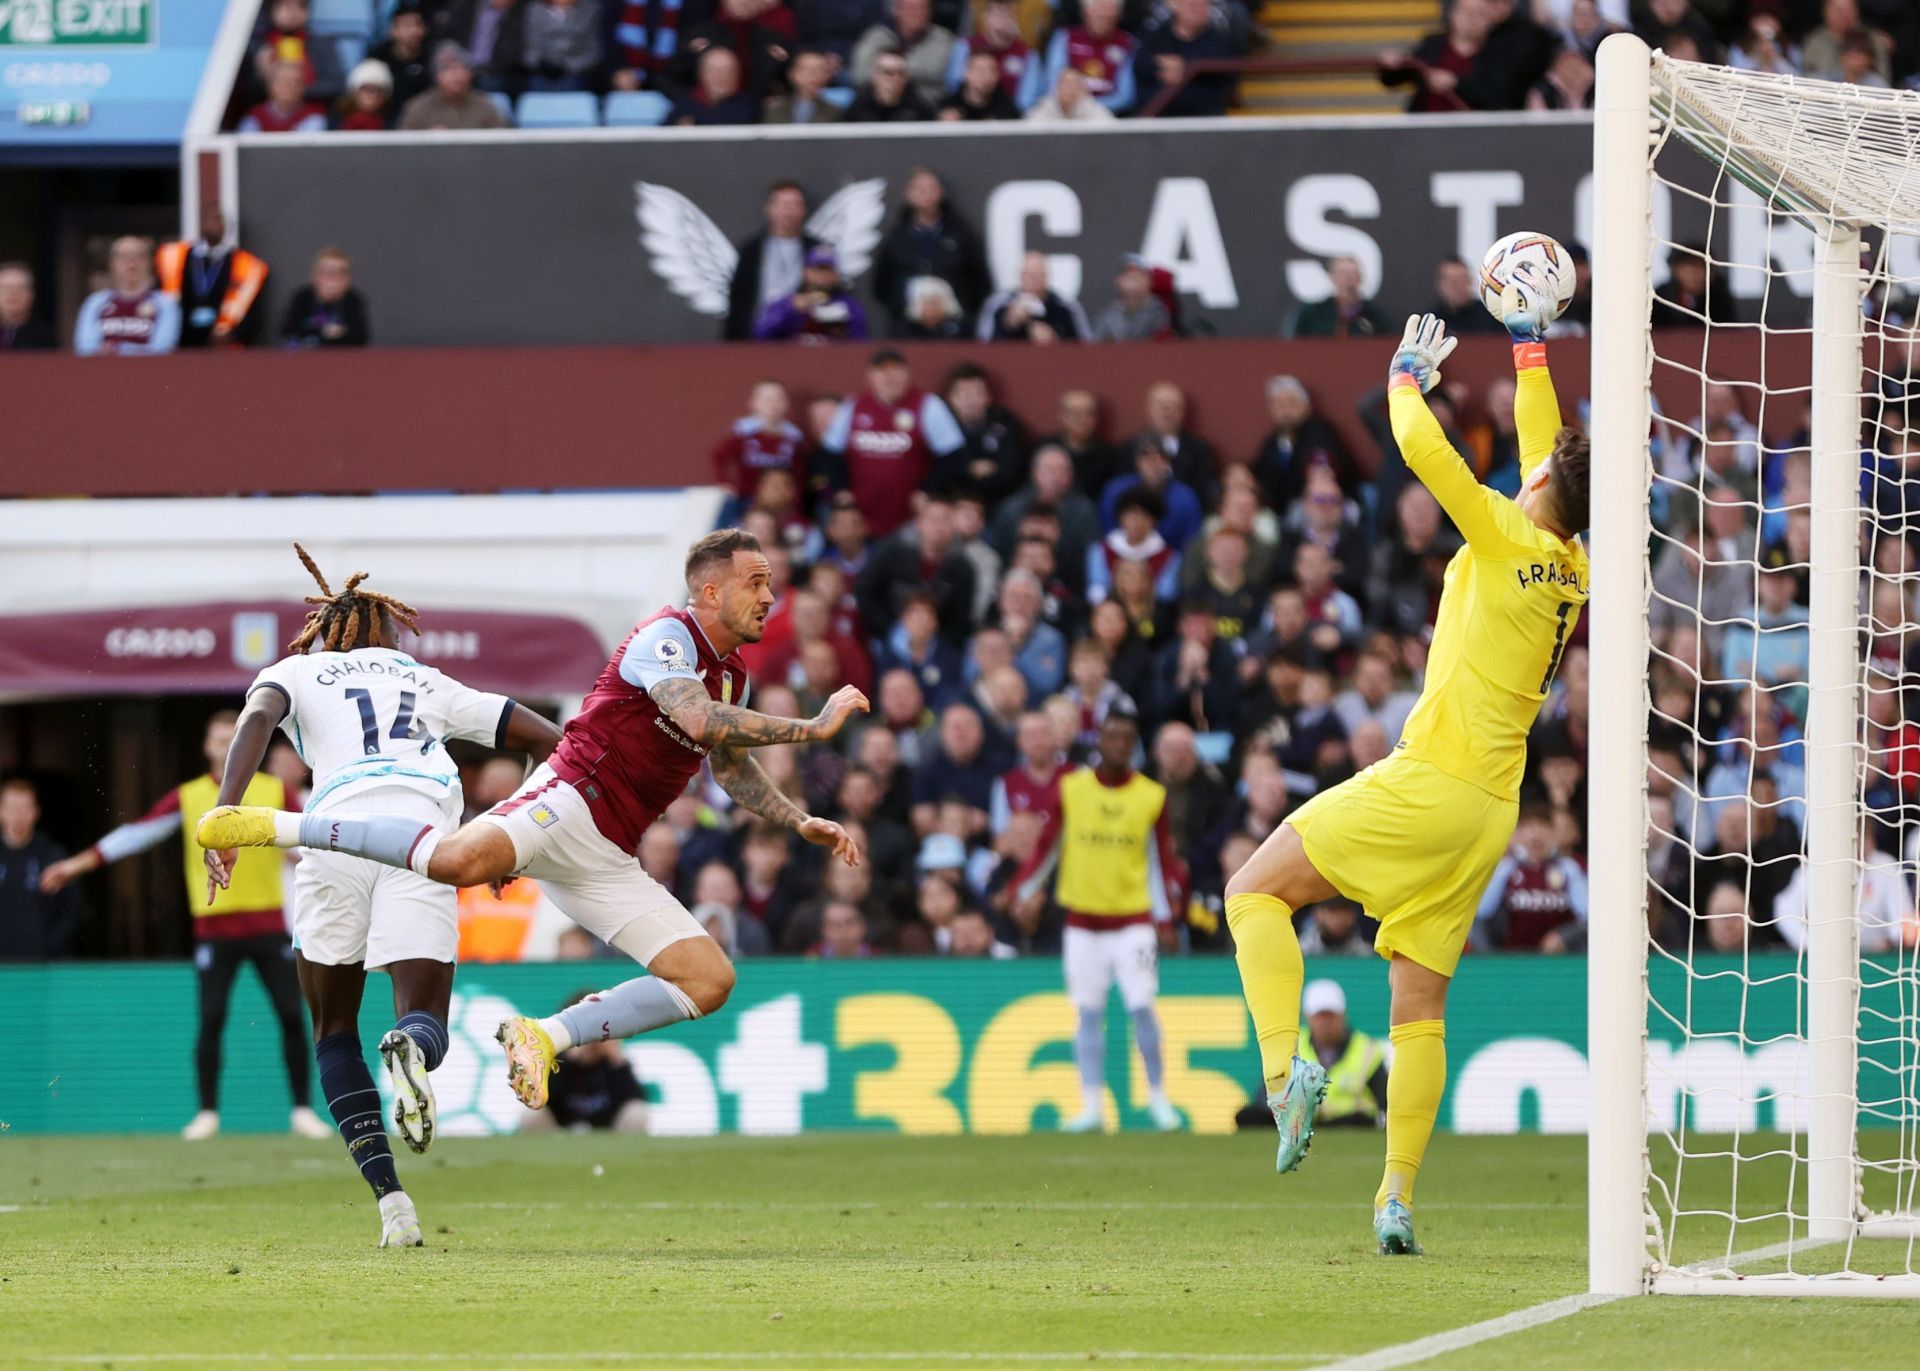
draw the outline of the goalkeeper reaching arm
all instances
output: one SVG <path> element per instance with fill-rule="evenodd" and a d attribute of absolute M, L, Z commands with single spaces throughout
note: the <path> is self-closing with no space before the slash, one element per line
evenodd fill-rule
<path fill-rule="evenodd" d="M 1375 1201 L 1375 1233 L 1381 1253 L 1414 1253 L 1411 1197 L 1445 1082 L 1444 1011 L 1447 991 L 1490 874 L 1505 852 L 1514 827 L 1527 738 L 1588 594 L 1588 561 L 1578 535 L 1587 523 L 1588 444 L 1575 430 L 1561 427 L 1541 334 L 1552 315 L 1546 292 L 1521 275 L 1504 302 L 1517 373 L 1516 418 L 1521 442 L 1522 488 L 1514 500 L 1481 486 L 1447 440 L 1424 400 L 1457 343 L 1431 315 L 1411 317 L 1389 368 L 1392 428 L 1408 467 L 1432 492 L 1467 540 L 1447 567 L 1423 691 L 1394 754 L 1297 809 L 1228 883 L 1226 909 L 1280 1136 L 1277 1169 L 1291 1171 L 1306 1151 L 1326 1073 L 1296 1056 L 1303 964 L 1291 920 L 1297 908 L 1338 893 L 1358 902 L 1381 924 L 1375 947 L 1389 962 L 1394 1068 L 1389 1079 L 1386 1167 Z"/>

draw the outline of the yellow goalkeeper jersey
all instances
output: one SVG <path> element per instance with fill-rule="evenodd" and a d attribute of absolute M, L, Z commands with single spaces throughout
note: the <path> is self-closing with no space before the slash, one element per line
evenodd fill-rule
<path fill-rule="evenodd" d="M 1388 395 L 1392 428 L 1404 460 L 1448 514 L 1466 541 L 1447 567 L 1422 693 L 1403 730 L 1400 751 L 1502 798 L 1517 798 L 1525 761 L 1525 743 L 1589 594 L 1590 572 L 1586 551 L 1577 537 L 1566 541 L 1532 522 L 1512 500 L 1481 485 L 1447 439 L 1409 377 L 1395 383 Z M 1516 410 L 1523 482 L 1549 453 L 1561 418 L 1542 346 L 1516 346 L 1517 383 Z"/>

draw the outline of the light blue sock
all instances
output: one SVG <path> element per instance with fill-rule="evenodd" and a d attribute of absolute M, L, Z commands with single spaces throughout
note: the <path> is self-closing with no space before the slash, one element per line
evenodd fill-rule
<path fill-rule="evenodd" d="M 1075 1057 L 1088 1113 L 1100 1111 L 1104 1103 L 1105 1053 L 1104 1010 L 1083 1008 L 1078 1011 L 1078 1021 L 1075 1039 Z"/>
<path fill-rule="evenodd" d="M 1136 1043 L 1142 1058 L 1145 1076 L 1150 1091 L 1157 1094 L 1162 1090 L 1163 1060 L 1160 1028 L 1156 1011 L 1150 1006 L 1132 1011 Z"/>
<path fill-rule="evenodd" d="M 428 1072 L 436 1069 L 444 1058 L 448 1045 L 448 1035 L 446 1025 L 436 1017 L 423 1011 L 414 1011 L 400 1018 L 395 1025 L 396 1029 L 407 1033 L 421 1050 Z"/>
<path fill-rule="evenodd" d="M 320 812 L 300 816 L 299 833 L 300 846 L 317 850 L 343 852 L 394 867 L 413 870 L 423 875 L 439 836 L 431 825 L 422 825 L 418 820 L 396 816 L 339 816 Z"/>
<path fill-rule="evenodd" d="M 591 996 L 539 1022 L 561 1051 L 578 1044 L 614 1039 L 623 1039 L 699 1016 L 693 1001 L 674 984 L 651 976 L 637 978 Z"/>

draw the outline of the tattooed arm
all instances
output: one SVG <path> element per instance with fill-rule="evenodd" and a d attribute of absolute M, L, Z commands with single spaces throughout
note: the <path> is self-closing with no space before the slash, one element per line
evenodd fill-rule
<path fill-rule="evenodd" d="M 653 685 L 650 694 L 659 707 L 686 735 L 708 746 L 742 748 L 794 742 L 820 741 L 833 737 L 852 714 L 869 709 L 865 695 L 848 685 L 831 696 L 819 714 L 808 721 L 769 715 L 713 700 L 702 682 L 677 676 Z"/>
<path fill-rule="evenodd" d="M 737 804 L 796 833 L 809 843 L 829 847 L 850 866 L 858 866 L 859 854 L 852 838 L 836 823 L 809 815 L 776 787 L 764 769 L 743 746 L 724 746 L 713 749 L 708 760 L 714 779 Z"/>

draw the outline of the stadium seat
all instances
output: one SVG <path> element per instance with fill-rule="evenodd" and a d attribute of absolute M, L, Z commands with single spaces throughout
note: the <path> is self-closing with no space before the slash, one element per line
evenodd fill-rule
<path fill-rule="evenodd" d="M 823 101 L 843 110 L 850 108 L 856 93 L 851 87 L 829 87 L 822 90 L 820 97 Z"/>
<path fill-rule="evenodd" d="M 659 126 L 668 121 L 672 111 L 672 101 L 661 92 L 649 90 L 611 92 L 606 96 L 603 107 L 604 124 L 611 127 L 636 127 Z"/>
<path fill-rule="evenodd" d="M 599 104 L 592 94 L 584 92 L 529 92 L 520 97 L 517 108 L 519 126 L 528 129 L 566 129 L 598 126 L 599 122 Z"/>
<path fill-rule="evenodd" d="M 515 113 L 511 99 L 502 92 L 486 92 L 488 97 L 500 112 L 510 126 L 515 122 Z"/>
<path fill-rule="evenodd" d="M 351 73 L 354 69 L 367 55 L 368 45 L 366 38 L 358 35 L 342 35 L 334 40 L 341 68 L 344 73 Z"/>
<path fill-rule="evenodd" d="M 312 0 L 310 12 L 310 28 L 316 36 L 352 36 L 369 42 L 375 31 L 375 15 L 372 0 Z"/>

